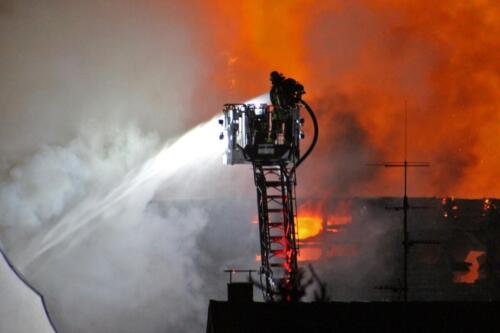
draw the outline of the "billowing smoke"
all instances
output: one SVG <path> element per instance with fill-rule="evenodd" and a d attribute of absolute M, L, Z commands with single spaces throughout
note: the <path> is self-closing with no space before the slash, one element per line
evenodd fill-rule
<path fill-rule="evenodd" d="M 369 136 L 356 114 L 360 111 L 361 106 L 345 95 L 339 94 L 333 95 L 324 100 L 318 100 L 317 107 L 322 139 L 319 143 L 314 154 L 308 162 L 309 167 L 301 172 L 303 184 L 314 184 L 314 186 L 305 186 L 305 196 L 312 196 L 320 194 L 326 202 L 333 197 L 349 197 L 363 192 L 364 186 L 378 174 L 379 170 L 367 167 L 367 162 L 377 161 L 384 153 L 369 143 Z M 314 173 L 307 170 L 316 170 Z"/>
<path fill-rule="evenodd" d="M 164 211 L 151 203 L 159 186 L 163 185 L 168 192 L 168 199 L 173 200 L 182 195 L 192 197 L 193 186 L 188 190 L 183 190 L 184 183 L 175 183 L 175 177 L 185 178 L 179 170 L 190 170 L 191 180 L 209 176 L 204 170 L 213 170 L 220 161 L 220 146 L 214 137 L 212 142 L 207 139 L 217 125 L 213 119 L 210 124 L 197 128 L 159 150 L 157 137 L 146 136 L 133 129 L 122 128 L 119 132 L 109 129 L 100 136 L 93 127 L 91 136 L 83 134 L 66 146 L 54 148 L 46 147 L 22 164 L 9 170 L 8 177 L 2 183 L 0 195 L 1 211 L 2 241 L 16 264 L 46 295 L 59 327 L 64 330 L 87 331 L 156 331 L 174 327 L 189 330 L 199 322 L 205 302 L 201 292 L 201 277 L 193 262 L 198 252 L 197 239 L 207 222 L 207 212 L 204 205 L 193 203 L 183 209 L 173 206 Z M 198 169 L 199 160 L 205 163 L 204 168 Z M 134 317 L 133 325 L 128 321 Z M 183 323 L 190 323 L 186 328 Z"/>

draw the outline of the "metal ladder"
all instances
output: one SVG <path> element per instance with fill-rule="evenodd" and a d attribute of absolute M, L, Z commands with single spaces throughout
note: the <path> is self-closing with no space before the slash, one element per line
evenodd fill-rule
<path fill-rule="evenodd" d="M 273 301 L 278 300 L 282 297 L 287 297 L 286 301 L 295 301 L 296 290 L 298 285 L 297 276 L 297 270 L 298 238 L 296 220 L 295 177 L 294 169 L 282 162 L 277 164 L 265 165 L 253 163 L 255 185 L 257 189 L 257 197 L 261 254 L 261 276 L 265 276 L 264 291 L 264 297 L 266 301 Z"/>

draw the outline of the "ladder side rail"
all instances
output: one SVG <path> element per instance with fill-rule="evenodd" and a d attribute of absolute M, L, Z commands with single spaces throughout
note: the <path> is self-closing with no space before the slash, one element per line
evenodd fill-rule
<path fill-rule="evenodd" d="M 289 176 L 291 179 L 290 183 L 289 181 L 290 187 L 290 192 L 292 204 L 293 214 L 293 218 L 292 216 L 293 222 L 293 243 L 297 252 L 299 251 L 299 246 L 298 227 L 299 229 L 297 213 L 298 211 L 296 197 L 296 178 L 295 169 L 291 169 Z"/>
<path fill-rule="evenodd" d="M 286 200 L 285 205 L 286 209 L 284 211 L 287 225 L 286 236 L 288 246 L 287 269 L 286 283 L 292 298 L 297 288 L 297 261 L 295 240 L 294 233 L 294 215 L 295 217 L 293 199 L 293 184 L 292 180 L 289 176 L 285 162 L 281 165 L 283 190 L 283 195 Z"/>
<path fill-rule="evenodd" d="M 266 190 L 264 173 L 262 166 L 254 165 L 254 175 L 257 192 L 257 198 L 259 221 L 259 227 L 261 254 L 261 274 L 264 274 L 265 278 L 265 293 L 264 298 L 267 300 L 272 300 L 273 287 L 271 282 L 272 278 L 272 273 L 270 269 L 269 258 L 270 239 L 269 235 L 268 226 L 267 200 L 266 198 L 267 192 Z"/>

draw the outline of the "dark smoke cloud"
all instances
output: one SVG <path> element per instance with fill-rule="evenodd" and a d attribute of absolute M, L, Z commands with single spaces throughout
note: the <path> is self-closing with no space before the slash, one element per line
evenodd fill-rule
<path fill-rule="evenodd" d="M 377 290 L 379 286 L 397 286 L 401 270 L 401 252 L 400 239 L 394 236 L 401 234 L 401 225 L 399 216 L 391 216 L 381 207 L 366 207 L 367 201 L 353 200 L 351 210 L 354 221 L 338 234 L 333 241 L 323 243 L 323 251 L 330 253 L 322 256 L 318 261 L 313 263 L 321 277 L 327 285 L 329 294 L 332 300 L 349 302 L 354 300 L 361 301 L 369 301 L 385 299 L 396 299 L 396 295 L 386 291 Z M 340 252 L 343 246 L 353 249 L 353 254 L 344 254 Z"/>
<path fill-rule="evenodd" d="M 308 165 L 300 172 L 304 174 L 302 186 L 304 191 L 310 195 L 319 195 L 325 198 L 330 198 L 336 196 L 350 197 L 363 190 L 363 185 L 377 175 L 378 170 L 367 167 L 367 163 L 379 160 L 383 154 L 369 140 L 368 134 L 358 118 L 359 113 L 364 112 L 363 103 L 354 99 L 349 95 L 338 93 L 316 101 L 315 106 L 318 116 L 320 139 L 318 146 L 311 158 L 304 165 Z M 308 133 L 310 137 L 313 133 Z"/>

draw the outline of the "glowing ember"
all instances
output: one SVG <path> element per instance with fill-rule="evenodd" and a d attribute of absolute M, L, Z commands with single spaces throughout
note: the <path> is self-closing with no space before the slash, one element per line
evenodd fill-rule
<path fill-rule="evenodd" d="M 305 213 L 298 216 L 298 235 L 301 240 L 309 238 L 318 235 L 323 229 L 323 219 L 320 215 L 309 214 Z"/>
<path fill-rule="evenodd" d="M 478 259 L 482 255 L 486 252 L 483 251 L 471 250 L 468 254 L 464 261 L 467 263 L 471 264 L 468 272 L 459 272 L 455 273 L 454 280 L 455 284 L 456 283 L 474 284 L 478 280 L 479 276 L 479 269 L 480 265 Z"/>
<path fill-rule="evenodd" d="M 452 198 L 442 198 L 441 202 L 443 211 L 443 217 L 446 219 L 450 217 L 454 218 L 452 219 L 457 219 L 458 217 L 459 207 L 457 203 L 456 202 L 454 197 L 450 197 Z"/>
<path fill-rule="evenodd" d="M 491 209 L 491 200 L 486 198 L 485 200 L 484 198 L 483 206 L 483 210 L 486 211 L 490 209 Z"/>
<path fill-rule="evenodd" d="M 484 217 L 488 215 L 491 211 L 496 210 L 496 206 L 495 205 L 492 201 L 491 199 L 485 198 L 483 202 L 483 211 L 482 216 Z"/>

